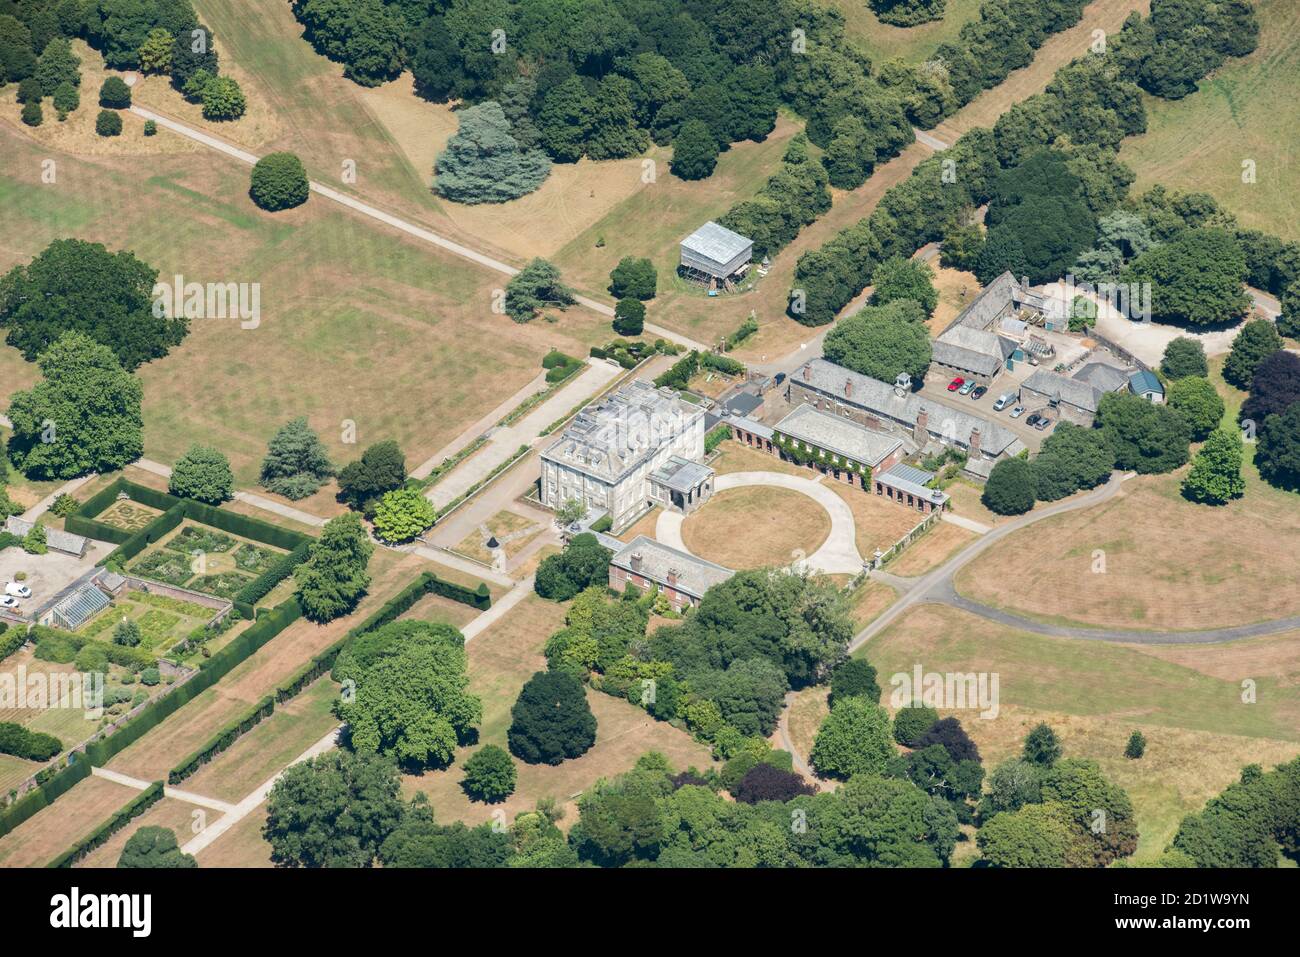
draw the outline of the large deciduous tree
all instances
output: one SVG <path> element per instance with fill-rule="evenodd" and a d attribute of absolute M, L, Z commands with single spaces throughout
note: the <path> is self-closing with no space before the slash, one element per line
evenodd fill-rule
<path fill-rule="evenodd" d="M 68 332 L 59 337 L 37 360 L 44 379 L 31 389 L 13 394 L 8 414 L 14 424 L 9 443 L 10 457 L 16 467 L 34 479 L 68 479 L 94 471 L 114 471 L 137 459 L 143 453 L 142 387 L 137 379 L 124 370 L 110 349 L 77 332 Z"/>
<path fill-rule="evenodd" d="M 915 382 L 923 380 L 932 356 L 931 342 L 923 321 L 925 314 L 923 308 L 914 300 L 897 300 L 882 306 L 868 306 L 839 322 L 824 340 L 824 356 L 832 362 L 878 380 L 892 383 L 900 373 L 907 372 Z"/>
<path fill-rule="evenodd" d="M 179 847 L 176 835 L 170 828 L 146 826 L 138 829 L 126 842 L 117 863 L 117 868 L 181 869 L 197 868 L 197 862 L 194 856 L 183 852 Z"/>
<path fill-rule="evenodd" d="M 1225 229 L 1187 229 L 1135 259 L 1121 274 L 1121 282 L 1147 284 L 1151 287 L 1152 318 L 1157 321 L 1197 327 L 1231 322 L 1245 315 L 1251 304 L 1243 285 L 1247 273 L 1245 255 L 1235 238 Z"/>
<path fill-rule="evenodd" d="M 1020 515 L 1032 509 L 1035 502 L 1036 478 L 1033 466 L 1027 460 L 1016 457 L 997 461 L 991 471 L 981 495 L 981 502 L 991 511 L 1001 515 Z"/>
<path fill-rule="evenodd" d="M 1283 348 L 1283 343 L 1273 322 L 1266 319 L 1257 319 L 1246 323 L 1234 338 L 1231 349 L 1222 370 L 1225 381 L 1242 390 L 1249 390 L 1257 367 L 1268 357 Z"/>
<path fill-rule="evenodd" d="M 524 323 L 534 318 L 540 310 L 548 306 L 558 306 L 562 308 L 576 302 L 574 291 L 561 282 L 561 275 L 558 268 L 543 259 L 536 258 L 508 281 L 505 292 L 505 311 L 515 322 Z"/>
<path fill-rule="evenodd" d="M 1219 425 L 1224 415 L 1225 405 L 1212 383 L 1206 378 L 1190 376 L 1175 381 L 1170 385 L 1167 398 L 1168 405 L 1184 416 L 1189 424 L 1192 441 L 1202 441 Z"/>
<path fill-rule="evenodd" d="M 1101 398 L 1096 422 L 1114 456 L 1116 468 L 1131 469 L 1141 474 L 1166 473 L 1188 462 L 1191 426 L 1183 415 L 1165 405 L 1153 404 L 1135 394 L 1111 393 Z"/>
<path fill-rule="evenodd" d="M 215 505 L 231 499 L 233 493 L 233 474 L 228 460 L 225 455 L 213 447 L 196 443 L 176 462 L 169 480 L 169 490 L 172 494 Z"/>
<path fill-rule="evenodd" d="M 452 762 L 456 747 L 469 741 L 482 718 L 481 699 L 468 692 L 467 659 L 462 635 L 452 629 L 423 622 L 424 628 L 407 634 L 399 645 L 390 647 L 359 674 L 354 695 L 337 706 L 337 715 L 348 723 L 352 745 L 360 752 L 379 752 L 394 757 L 401 765 L 413 768 L 445 767 Z"/>
<path fill-rule="evenodd" d="M 817 733 L 811 755 L 811 763 L 819 775 L 846 780 L 853 775 L 861 773 L 879 774 L 884 770 L 887 762 L 895 753 L 887 714 L 880 706 L 862 697 L 847 697 L 837 701 Z"/>
<path fill-rule="evenodd" d="M 1035 498 L 1044 501 L 1054 501 L 1068 496 L 1079 490 L 1090 489 L 1106 481 L 1114 464 L 1114 459 L 1101 434 L 1097 430 L 1086 429 L 1069 422 L 1059 422 L 1032 463 Z"/>
<path fill-rule="evenodd" d="M 1192 467 L 1182 483 L 1182 492 L 1188 499 L 1206 504 L 1223 504 L 1244 494 L 1246 486 L 1241 474 L 1243 455 L 1243 441 L 1239 431 L 1230 428 L 1217 430 L 1211 433 L 1193 460 Z"/>
<path fill-rule="evenodd" d="M 152 293 L 159 272 L 127 251 L 110 253 L 103 245 L 74 239 L 56 240 L 27 265 L 15 267 L 0 280 L 0 326 L 7 327 L 7 342 L 31 362 L 67 331 L 82 333 L 112 350 L 125 369 L 134 370 L 144 362 L 164 356 L 186 336 L 188 324 L 184 317 L 169 318 L 156 313 Z"/>
<path fill-rule="evenodd" d="M 399 793 L 400 782 L 395 762 L 380 755 L 335 750 L 288 767 L 276 782 L 269 795 L 263 836 L 271 846 L 273 862 L 286 867 L 371 867 L 381 845 L 402 820 L 403 808 Z"/>

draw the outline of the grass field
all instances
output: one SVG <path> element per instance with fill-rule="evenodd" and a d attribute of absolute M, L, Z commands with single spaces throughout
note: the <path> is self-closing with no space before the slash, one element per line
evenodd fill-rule
<path fill-rule="evenodd" d="M 878 496 L 859 487 L 847 485 L 828 478 L 823 480 L 824 485 L 837 493 L 848 504 L 854 515 L 858 551 L 864 559 L 870 559 L 876 550 L 885 551 L 925 518 L 923 514 L 915 510 L 906 508 L 882 496 Z"/>
<path fill-rule="evenodd" d="M 1253 446 L 1248 444 L 1243 471 L 1247 491 L 1242 498 L 1220 507 L 1198 505 L 1183 499 L 1178 488 L 1190 465 L 1168 475 L 1131 478 L 1119 495 L 1102 505 L 1047 519 L 1002 541 L 959 572 L 955 584 L 963 594 L 1047 620 L 1103 626 L 1179 630 L 1243 624 L 1294 615 L 1297 610 L 1293 570 L 1300 553 L 1300 496 L 1276 489 L 1261 480 L 1252 460 Z M 1221 374 L 1223 356 L 1211 360 L 1211 377 L 1225 402 L 1224 423 L 1233 423 L 1245 394 L 1225 384 Z M 1092 572 L 1095 550 L 1105 553 L 1105 573 Z"/>
<path fill-rule="evenodd" d="M 1300 752 L 1300 635 L 1290 634 L 1219 647 L 1156 648 L 1069 640 L 1020 633 L 946 606 L 924 605 L 910 611 L 860 651 L 878 668 L 886 702 L 892 673 L 909 672 L 917 664 L 933 672 L 996 672 L 999 676 L 999 716 L 985 721 L 971 711 L 955 712 L 981 748 L 986 769 L 1016 752 L 1026 731 L 1040 720 L 1050 720 L 1061 734 L 1067 755 L 1095 758 L 1133 797 L 1141 835 L 1140 856 L 1158 853 L 1170 839 L 1179 819 L 1235 779 L 1243 765 L 1258 760 L 1270 765 Z M 1139 763 L 1122 758 L 1123 744 L 1133 728 L 1140 728 L 1149 740 L 1146 756 Z M 1248 677 L 1258 683 L 1258 704 L 1243 704 L 1240 681 Z"/>
<path fill-rule="evenodd" d="M 146 166 L 133 159 L 60 157 L 58 185 L 39 185 L 41 161 L 49 152 L 0 124 L 0 147 L 8 158 L 0 177 L 0 214 L 11 227 L 0 239 L 0 270 L 28 260 L 54 239 L 70 235 L 132 250 L 167 277 L 180 273 L 189 281 L 257 282 L 261 290 L 262 320 L 257 329 L 241 329 L 234 320 L 193 320 L 187 340 L 169 356 L 140 369 L 145 395 L 146 455 L 165 462 L 175 461 L 194 440 L 216 445 L 230 457 L 239 484 L 252 484 L 268 437 L 287 419 L 305 413 L 340 463 L 356 456 L 359 447 L 388 437 L 400 441 L 410 462 L 422 461 L 534 376 L 540 356 L 553 347 L 579 355 L 608 333 L 603 321 L 574 309 L 557 322 L 518 326 L 490 310 L 499 278 L 315 201 L 302 208 L 273 216 L 255 210 L 247 196 L 247 171 L 240 165 L 208 154 L 153 158 Z M 0 378 L 7 392 L 31 385 L 37 370 L 12 350 L 0 347 Z M 355 423 L 358 446 L 342 443 L 346 421 Z"/>
<path fill-rule="evenodd" d="M 940 520 L 918 540 L 907 546 L 898 558 L 889 563 L 886 569 L 890 573 L 902 576 L 919 576 L 948 560 L 951 556 L 975 540 L 976 534 L 955 524 Z"/>
<path fill-rule="evenodd" d="M 942 43 L 956 42 L 961 26 L 977 18 L 981 0 L 947 0 L 943 17 L 937 21 L 909 27 L 896 27 L 881 22 L 869 8 L 866 0 L 821 0 L 826 5 L 838 8 L 845 16 L 846 34 L 878 66 L 888 59 L 899 57 L 911 64 L 925 62 Z"/>
<path fill-rule="evenodd" d="M 115 867 L 127 842 L 134 833 L 143 827 L 150 826 L 167 828 L 175 832 L 179 844 L 183 845 L 193 836 L 196 823 L 196 814 L 202 815 L 198 821 L 206 819 L 210 824 L 217 813 L 176 799 L 165 797 L 141 815 L 130 822 L 115 834 L 104 844 L 90 853 L 76 867 Z"/>
<path fill-rule="evenodd" d="M 831 529 L 830 516 L 815 500 L 799 492 L 763 486 L 754 486 L 717 492 L 701 509 L 686 518 L 682 527 L 683 540 L 690 552 L 734 570 L 788 565 L 799 555 L 811 555 L 826 541 Z"/>
<path fill-rule="evenodd" d="M 1119 157 L 1139 175 L 1132 191 L 1137 192 L 1159 182 L 1173 189 L 1209 192 L 1247 227 L 1262 229 L 1288 240 L 1300 240 L 1300 164 L 1295 157 L 1295 144 L 1300 125 L 1295 101 L 1300 94 L 1300 6 L 1291 0 L 1254 0 L 1261 28 L 1258 48 L 1245 58 L 1231 60 L 1200 84 L 1200 90 L 1178 102 L 1146 97 L 1149 132 L 1125 141 Z M 1243 162 L 1255 163 L 1256 182 L 1243 182 Z"/>

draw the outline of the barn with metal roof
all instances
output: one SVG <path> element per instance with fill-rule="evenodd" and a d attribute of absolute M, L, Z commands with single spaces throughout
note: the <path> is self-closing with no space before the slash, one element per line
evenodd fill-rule
<path fill-rule="evenodd" d="M 705 283 L 728 283 L 732 278 L 745 271 L 752 259 L 754 241 L 710 220 L 680 243 L 680 266 L 684 276 Z"/>

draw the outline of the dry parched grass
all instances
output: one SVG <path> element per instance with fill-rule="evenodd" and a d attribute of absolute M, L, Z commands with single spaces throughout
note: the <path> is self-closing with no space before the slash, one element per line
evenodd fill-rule
<path fill-rule="evenodd" d="M 1047 519 L 1004 540 L 962 570 L 957 577 L 958 591 L 978 600 L 1043 617 L 1061 618 L 1089 625 L 1172 630 L 1193 630 L 1270 620 L 1300 613 L 1300 600 L 1295 585 L 1295 568 L 1300 556 L 1300 498 L 1252 481 L 1244 498 L 1217 509 L 1190 503 L 1178 494 L 1183 470 L 1168 476 L 1139 477 L 1128 481 L 1118 496 L 1098 506 Z"/>
<path fill-rule="evenodd" d="M 799 553 L 810 555 L 827 540 L 831 527 L 830 517 L 816 501 L 798 492 L 766 487 L 745 487 L 719 492 L 697 512 L 683 522 L 683 539 L 689 551 L 730 568 L 743 569 L 788 565 Z"/>

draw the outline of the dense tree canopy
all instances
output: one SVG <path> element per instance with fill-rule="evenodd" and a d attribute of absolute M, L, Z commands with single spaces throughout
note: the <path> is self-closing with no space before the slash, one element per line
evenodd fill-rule
<path fill-rule="evenodd" d="M 1167 398 L 1168 405 L 1182 415 L 1188 423 L 1192 441 L 1202 441 L 1218 426 L 1225 412 L 1225 404 L 1212 383 L 1206 378 L 1190 376 L 1174 381 L 1169 388 Z"/>
<path fill-rule="evenodd" d="M 582 684 L 573 676 L 564 672 L 537 672 L 525 683 L 511 711 L 512 722 L 507 735 L 511 752 L 529 764 L 543 763 L 556 765 L 567 759 L 578 757 L 591 748 L 595 741 L 597 722 L 587 702 Z"/>
<path fill-rule="evenodd" d="M 373 507 L 374 501 L 385 493 L 401 487 L 407 478 L 406 466 L 404 454 L 395 440 L 384 440 L 366 448 L 359 459 L 348 464 L 338 473 L 337 484 L 339 489 L 338 498 L 354 510 L 366 511 Z"/>
<path fill-rule="evenodd" d="M 380 755 L 334 750 L 288 767 L 277 780 L 269 795 L 263 836 L 271 846 L 273 862 L 286 867 L 371 867 L 380 847 L 401 821 L 403 808 L 399 793 L 399 779 L 395 762 Z"/>
<path fill-rule="evenodd" d="M 923 260 L 895 257 L 882 263 L 877 269 L 873 277 L 872 305 L 882 305 L 898 300 L 910 300 L 919 304 L 924 310 L 927 318 L 931 317 L 938 302 L 938 293 L 933 284 L 933 269 Z"/>
<path fill-rule="evenodd" d="M 1231 385 L 1244 390 L 1249 390 L 1256 369 L 1267 358 L 1283 348 L 1283 343 L 1273 322 L 1266 319 L 1255 319 L 1246 323 L 1235 337 L 1222 371 L 1225 380 Z"/>
<path fill-rule="evenodd" d="M 1249 394 L 1241 408 L 1239 418 L 1242 422 L 1250 420 L 1261 424 L 1269 415 L 1280 414 L 1300 399 L 1300 356 L 1285 350 L 1279 350 L 1266 358 L 1257 366 L 1251 378 Z"/>
<path fill-rule="evenodd" d="M 1018 457 L 1000 460 L 994 464 L 981 495 L 981 502 L 993 512 L 1003 515 L 1018 515 L 1030 511 L 1035 504 L 1036 484 L 1035 470 L 1029 461 Z"/>
<path fill-rule="evenodd" d="M 315 493 L 326 480 L 334 474 L 334 467 L 321 440 L 310 427 L 304 415 L 291 420 L 279 429 L 268 443 L 268 450 L 260 469 L 260 484 L 270 491 L 294 500 L 305 498 Z"/>
<path fill-rule="evenodd" d="M 618 299 L 633 298 L 644 301 L 655 297 L 657 289 L 657 272 L 653 264 L 649 259 L 628 256 L 621 259 L 610 275 L 609 292 Z"/>
<path fill-rule="evenodd" d="M 1100 432 L 1061 421 L 1044 441 L 1041 450 L 1032 463 L 1035 497 L 1043 501 L 1055 501 L 1081 490 L 1090 489 L 1106 481 L 1114 464 L 1114 458 Z"/>
<path fill-rule="evenodd" d="M 326 622 L 352 611 L 365 593 L 371 581 L 367 568 L 374 549 L 359 518 L 352 512 L 330 519 L 325 525 L 319 538 L 310 545 L 307 559 L 295 568 L 296 596 L 307 619 L 318 622 Z"/>
<path fill-rule="evenodd" d="M 337 705 L 337 715 L 348 723 L 350 742 L 360 752 L 377 752 L 394 757 L 401 765 L 414 768 L 445 767 L 452 761 L 456 747 L 469 741 L 483 717 L 480 698 L 468 692 L 467 660 L 463 636 L 448 625 L 421 622 L 422 628 L 405 630 L 400 641 L 382 647 L 366 667 L 359 667 L 354 694 Z"/>
<path fill-rule="evenodd" d="M 275 152 L 262 157 L 255 163 L 251 176 L 249 194 L 255 204 L 265 210 L 274 212 L 302 205 L 309 198 L 310 188 L 305 169 L 297 156 L 289 152 Z"/>
<path fill-rule="evenodd" d="M 1116 468 L 1132 470 L 1142 474 L 1171 472 L 1188 461 L 1191 436 L 1190 425 L 1183 415 L 1166 405 L 1153 404 L 1138 396 L 1127 393 L 1108 393 L 1101 398 L 1096 421 L 1114 458 Z"/>
<path fill-rule="evenodd" d="M 189 325 L 183 316 L 172 318 L 156 314 L 152 291 L 159 271 L 138 259 L 130 251 L 109 252 L 103 245 L 75 239 L 56 240 L 26 266 L 16 266 L 0 280 L 0 325 L 8 329 L 6 341 L 31 362 L 67 331 L 80 332 L 111 349 L 125 368 L 132 371 L 143 363 L 164 356 L 185 337 Z"/>
<path fill-rule="evenodd" d="M 932 357 L 931 341 L 923 321 L 925 316 L 923 308 L 913 300 L 896 300 L 884 306 L 868 306 L 839 322 L 824 340 L 824 354 L 829 361 L 884 382 L 892 383 L 900 373 L 907 372 L 915 382 L 923 380 Z"/>
<path fill-rule="evenodd" d="M 1151 290 L 1152 318 L 1156 321 L 1195 327 L 1228 323 L 1243 317 L 1251 304 L 1242 286 L 1247 274 L 1245 257 L 1241 247 L 1230 233 L 1221 229 L 1189 229 L 1134 259 L 1122 273 L 1121 280 L 1126 283 L 1149 284 Z"/>
<path fill-rule="evenodd" d="M 535 577 L 534 588 L 540 596 L 556 601 L 567 601 L 594 583 L 608 582 L 608 567 L 612 553 L 601 545 L 594 534 L 586 533 L 572 537 L 560 554 L 548 556 L 539 566 Z"/>
<path fill-rule="evenodd" d="M 1234 429 L 1220 429 L 1211 433 L 1193 460 L 1192 466 L 1182 484 L 1182 492 L 1189 499 L 1206 504 L 1223 504 L 1244 494 L 1245 482 L 1240 472 L 1244 455 L 1244 445 L 1240 432 Z"/>
<path fill-rule="evenodd" d="M 160 868 L 164 869 L 193 868 L 198 866 L 195 857 L 180 850 L 175 832 L 168 828 L 153 826 L 144 826 L 136 830 L 127 841 L 118 860 L 117 868 Z"/>
<path fill-rule="evenodd" d="M 1270 415 L 1258 429 L 1255 463 L 1263 477 L 1272 484 L 1292 490 L 1300 490 L 1300 401 L 1290 405 L 1282 414 Z"/>
<path fill-rule="evenodd" d="M 505 312 L 516 322 L 524 323 L 534 318 L 540 310 L 548 306 L 558 306 L 562 308 L 576 301 L 574 292 L 562 283 L 559 269 L 547 261 L 538 258 L 533 260 L 506 284 Z"/>
<path fill-rule="evenodd" d="M 229 500 L 233 495 L 234 478 L 229 462 L 225 455 L 213 447 L 195 443 L 188 450 L 174 465 L 169 480 L 169 490 L 172 494 L 215 505 Z"/>
<path fill-rule="evenodd" d="M 1178 379 L 1190 376 L 1208 377 L 1209 372 L 1208 363 L 1201 341 L 1185 336 L 1179 336 L 1169 342 L 1164 351 L 1160 369 L 1169 379 Z"/>
<path fill-rule="evenodd" d="M 810 757 L 812 765 L 820 775 L 846 780 L 856 774 L 865 773 L 878 774 L 884 771 L 889 758 L 895 754 L 887 713 L 880 706 L 861 697 L 849 697 L 837 700 L 818 731 Z"/>

